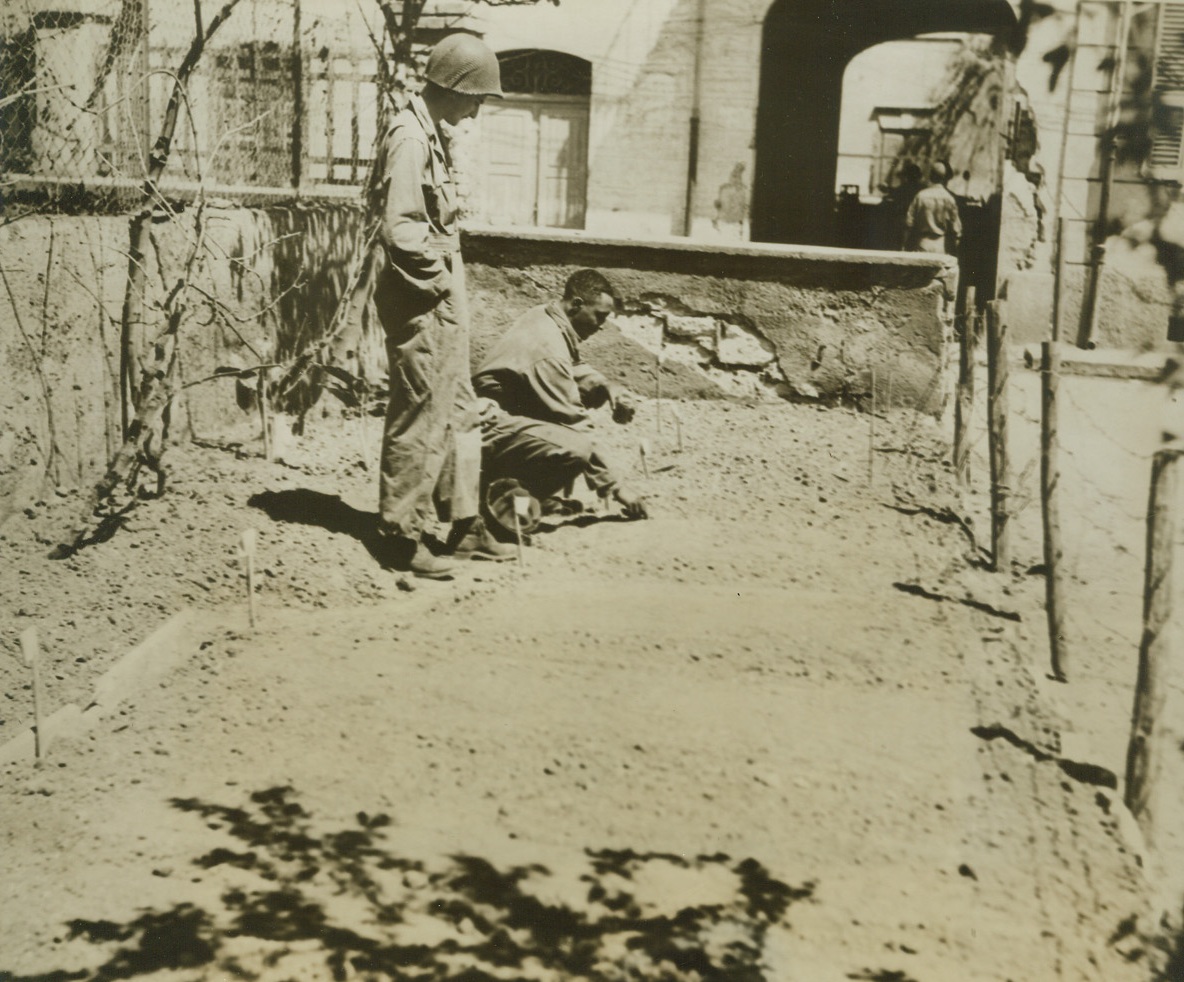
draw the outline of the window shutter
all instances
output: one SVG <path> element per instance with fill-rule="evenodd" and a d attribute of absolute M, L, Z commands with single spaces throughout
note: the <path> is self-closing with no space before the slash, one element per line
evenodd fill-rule
<path fill-rule="evenodd" d="M 1154 90 L 1158 106 L 1152 140 L 1150 160 L 1155 172 L 1167 177 L 1178 178 L 1184 140 L 1184 3 L 1165 3 L 1161 6 L 1155 56 Z"/>

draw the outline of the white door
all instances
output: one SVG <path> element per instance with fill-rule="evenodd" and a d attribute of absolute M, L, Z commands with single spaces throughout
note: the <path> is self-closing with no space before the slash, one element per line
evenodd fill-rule
<path fill-rule="evenodd" d="M 537 176 L 536 169 L 538 136 L 535 115 L 531 107 L 511 104 L 486 105 L 480 118 L 483 167 L 483 194 L 478 208 L 487 223 L 497 225 L 535 225 Z"/>
<path fill-rule="evenodd" d="M 546 227 L 582 228 L 584 223 L 587 163 L 588 101 L 511 95 L 502 103 L 487 102 L 480 115 L 482 168 L 479 212 L 485 222 L 496 225 L 530 225 Z"/>
<path fill-rule="evenodd" d="M 548 227 L 583 228 L 585 208 L 588 114 L 587 107 L 558 104 L 537 107 L 539 141 L 538 152 L 538 191 L 536 224 Z"/>

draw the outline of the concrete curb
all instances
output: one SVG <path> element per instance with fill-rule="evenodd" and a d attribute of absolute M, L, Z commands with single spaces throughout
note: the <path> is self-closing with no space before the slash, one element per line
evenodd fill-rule
<path fill-rule="evenodd" d="M 96 681 L 93 697 L 84 709 L 73 703 L 65 705 L 49 716 L 44 723 L 47 750 L 60 740 L 81 735 L 137 692 L 168 674 L 197 647 L 186 644 L 196 623 L 196 611 L 186 608 L 170 617 L 142 642 L 124 655 Z M 35 752 L 34 726 L 30 726 L 0 747 L 0 766 L 33 759 Z"/>
<path fill-rule="evenodd" d="M 48 717 L 44 722 L 47 749 L 52 750 L 53 746 L 64 738 L 75 737 L 85 730 L 84 712 L 77 704 L 71 703 L 63 706 Z M 35 744 L 34 727 L 32 725 L 0 747 L 0 766 L 6 766 L 26 759 L 31 761 L 35 759 Z"/>
<path fill-rule="evenodd" d="M 183 644 L 191 629 L 196 626 L 196 612 L 186 607 L 168 619 L 146 639 L 122 657 L 97 680 L 91 702 L 85 712 L 100 717 L 115 709 L 132 694 L 168 674 L 190 653 Z"/>
<path fill-rule="evenodd" d="M 217 618 L 217 626 L 248 632 L 245 612 L 223 610 L 202 610 L 183 608 L 158 626 L 146 639 L 126 653 L 95 682 L 93 694 L 85 708 L 73 703 L 62 706 L 44 721 L 46 746 L 51 754 L 56 742 L 81 736 L 137 693 L 166 677 L 200 648 L 202 616 Z M 463 602 L 499 590 L 500 582 L 476 582 L 462 579 L 450 584 L 448 591 L 428 592 L 399 601 L 393 624 L 409 617 L 423 616 L 440 607 Z M 34 725 L 30 725 L 0 746 L 0 767 L 35 759 Z"/>

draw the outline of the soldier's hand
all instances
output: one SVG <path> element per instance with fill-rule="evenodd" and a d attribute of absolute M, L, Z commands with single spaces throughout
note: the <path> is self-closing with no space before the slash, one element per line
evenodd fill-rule
<path fill-rule="evenodd" d="M 648 509 L 644 498 L 626 487 L 618 487 L 614 492 L 614 498 L 621 505 L 626 516 L 631 519 L 643 519 L 648 518 Z"/>
<path fill-rule="evenodd" d="M 624 393 L 616 395 L 613 404 L 612 417 L 614 421 L 619 424 L 626 424 L 631 422 L 634 418 L 636 412 L 636 408 L 631 398 Z"/>

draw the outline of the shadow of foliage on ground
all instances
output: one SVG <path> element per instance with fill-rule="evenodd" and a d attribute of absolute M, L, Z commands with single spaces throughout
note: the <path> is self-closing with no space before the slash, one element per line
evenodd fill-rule
<path fill-rule="evenodd" d="M 185 902 L 167 910 L 147 911 L 128 923 L 74 920 L 69 933 L 101 947 L 105 960 L 98 968 L 38 975 L 39 980 L 128 979 L 165 970 L 186 970 L 186 977 L 320 977 L 481 982 L 506 979 L 691 980 L 706 982 L 762 982 L 766 979 L 765 946 L 769 928 L 783 920 L 791 903 L 812 898 L 814 883 L 793 887 L 776 879 L 755 859 L 736 861 L 722 854 L 695 857 L 616 850 L 586 850 L 579 862 L 583 872 L 563 885 L 543 864 L 499 867 L 484 858 L 464 854 L 426 861 L 394 855 L 387 844 L 388 815 L 359 813 L 353 827 L 322 832 L 288 786 L 253 793 L 245 808 L 183 798 L 171 803 L 232 840 L 193 860 L 197 868 L 216 870 L 227 884 L 218 910 L 205 911 Z M 682 876 L 676 899 L 654 892 L 654 881 Z"/>

